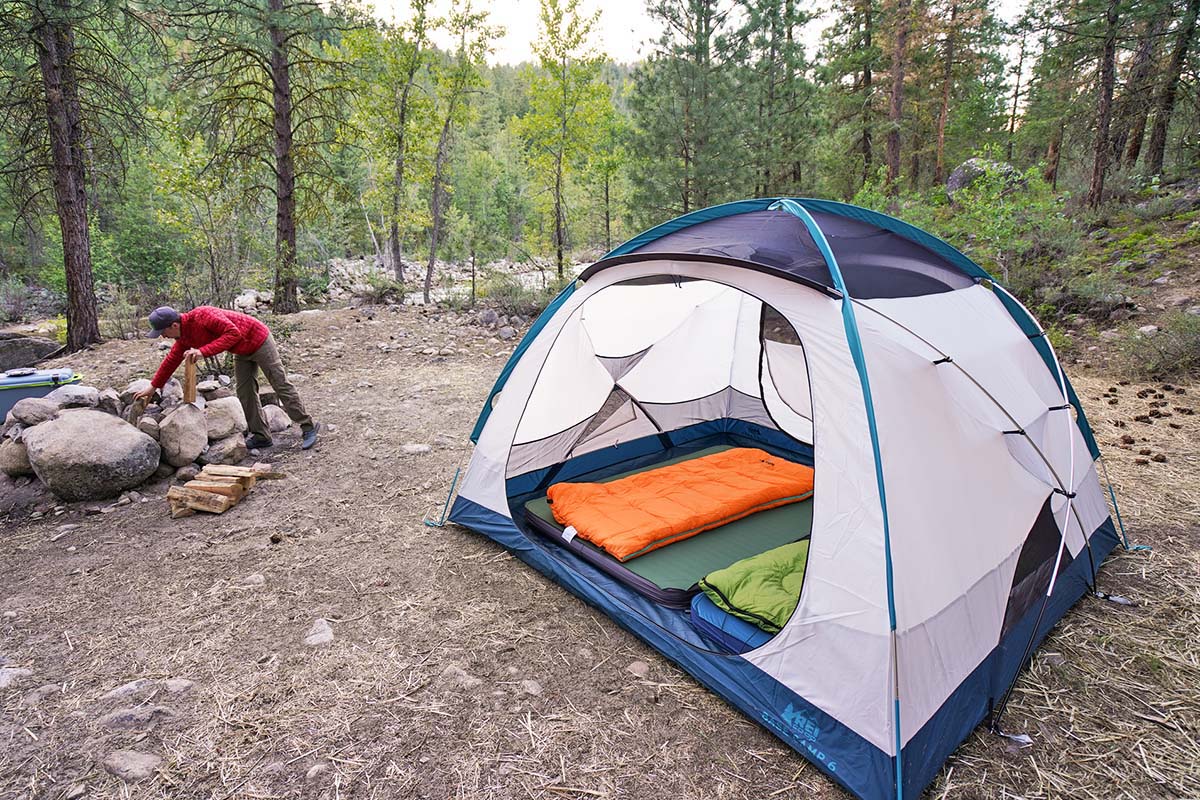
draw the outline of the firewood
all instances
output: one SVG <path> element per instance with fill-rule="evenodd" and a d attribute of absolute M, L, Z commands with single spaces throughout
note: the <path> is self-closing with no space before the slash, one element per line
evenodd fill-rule
<path fill-rule="evenodd" d="M 196 404 L 197 392 L 196 388 L 197 380 L 197 367 L 195 362 L 190 358 L 185 357 L 185 367 L 183 387 L 183 402 Z"/>
<path fill-rule="evenodd" d="M 252 468 L 236 466 L 215 464 L 209 464 L 204 466 L 203 471 L 207 472 L 212 475 L 230 477 L 254 477 L 256 474 Z"/>
<path fill-rule="evenodd" d="M 237 503 L 237 499 L 226 495 L 192 489 L 180 486 L 172 486 L 168 491 L 168 499 L 176 500 L 192 509 L 221 514 Z"/>
<path fill-rule="evenodd" d="M 231 476 L 216 474 L 212 472 L 206 467 L 197 475 L 197 479 L 214 483 L 229 484 L 239 485 L 246 493 L 255 486 L 256 479 L 254 476 Z"/>
<path fill-rule="evenodd" d="M 235 482 L 231 483 L 207 481 L 200 479 L 195 479 L 184 484 L 184 488 L 190 489 L 228 496 L 239 500 L 247 492 L 239 483 Z"/>

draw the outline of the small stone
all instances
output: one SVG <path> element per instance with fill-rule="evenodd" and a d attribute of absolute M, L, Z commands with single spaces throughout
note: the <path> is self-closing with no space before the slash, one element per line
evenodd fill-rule
<path fill-rule="evenodd" d="M 543 689 L 539 682 L 531 679 L 521 680 L 520 686 L 523 692 L 530 695 L 536 696 L 542 693 Z"/>
<path fill-rule="evenodd" d="M 1138 328 L 1138 332 L 1142 335 L 1148 337 L 1153 336 L 1159 332 L 1158 326 L 1154 325 L 1145 325 Z"/>
<path fill-rule="evenodd" d="M 260 586 L 265 584 L 266 578 L 260 573 L 253 573 L 246 576 L 243 580 L 243 584 L 253 586 Z"/>
<path fill-rule="evenodd" d="M 222 374 L 217 376 L 217 380 L 220 386 L 225 387 L 229 386 L 231 383 L 231 378 L 227 375 Z"/>
<path fill-rule="evenodd" d="M 47 394 L 45 399 L 56 404 L 62 408 L 77 407 L 96 407 L 99 402 L 100 392 L 94 387 L 70 384 L 56 388 Z"/>
<path fill-rule="evenodd" d="M 115 729 L 135 729 L 152 727 L 162 722 L 169 722 L 177 718 L 178 714 L 171 709 L 164 706 L 137 706 L 117 710 L 105 715 L 98 720 L 99 726 Z"/>
<path fill-rule="evenodd" d="M 469 690 L 479 687 L 483 682 L 480 678 L 471 675 L 458 665 L 452 664 L 444 668 L 440 676 L 443 681 L 450 683 L 462 689 Z"/>
<path fill-rule="evenodd" d="M 302 383 L 306 381 L 306 377 L 304 375 L 297 373 L 287 373 L 286 378 L 289 383 L 296 384 Z"/>
<path fill-rule="evenodd" d="M 8 688 L 20 682 L 24 679 L 32 675 L 32 671 L 28 669 L 24 668 L 0 667 L 0 690 Z"/>
<path fill-rule="evenodd" d="M 650 671 L 650 667 L 646 662 L 638 660 L 631 663 L 625 669 L 639 679 L 644 679 L 648 677 Z"/>
<path fill-rule="evenodd" d="M 329 622 L 322 618 L 318 618 L 313 624 L 303 641 L 307 646 L 320 646 L 334 642 L 334 634 L 331 626 Z"/>
<path fill-rule="evenodd" d="M 221 385 L 218 381 L 210 379 L 210 380 L 201 381 L 197 383 L 196 388 L 198 392 L 206 394 L 215 391 L 221 387 Z"/>
<path fill-rule="evenodd" d="M 164 351 L 168 350 L 173 346 L 171 342 L 167 341 L 160 341 L 157 345 L 157 349 L 160 351 Z"/>
<path fill-rule="evenodd" d="M 61 692 L 61 686 L 57 684 L 47 684 L 43 686 L 29 691 L 24 694 L 19 704 L 22 708 L 32 708 L 39 705 L 50 696 Z"/>
<path fill-rule="evenodd" d="M 178 468 L 174 473 L 175 480 L 182 483 L 196 479 L 200 471 L 200 467 L 194 464 L 188 464 Z"/>
<path fill-rule="evenodd" d="M 151 690 L 157 685 L 154 680 L 144 679 L 136 679 L 113 689 L 101 696 L 100 700 L 126 699 Z"/>
<path fill-rule="evenodd" d="M 18 612 L 14 610 L 5 610 L 2 615 L 0 615 L 3 619 L 10 620 L 14 619 L 18 616 Z"/>
<path fill-rule="evenodd" d="M 1161 453 L 1159 453 L 1152 456 L 1151 461 L 1158 463 L 1166 463 L 1168 459 L 1166 455 Z"/>
<path fill-rule="evenodd" d="M 516 334 L 515 329 L 510 326 L 505 326 L 500 328 L 496 332 L 496 337 L 501 340 L 507 340 L 513 338 Z"/>
<path fill-rule="evenodd" d="M 322 763 L 313 765 L 306 773 L 305 776 L 305 781 L 313 781 L 329 770 L 329 765 Z"/>
<path fill-rule="evenodd" d="M 181 678 L 171 678 L 163 681 L 163 688 L 168 692 L 172 694 L 182 694 L 192 689 L 194 685 L 193 681 Z"/>
<path fill-rule="evenodd" d="M 427 444 L 409 443 L 401 446 L 401 451 L 407 455 L 418 455 L 430 453 L 432 451 L 432 447 Z"/>
<path fill-rule="evenodd" d="M 134 782 L 151 777 L 157 770 L 163 760 L 160 756 L 128 750 L 120 750 L 107 755 L 103 762 L 105 770 L 127 782 Z"/>
<path fill-rule="evenodd" d="M 203 456 L 204 463 L 213 464 L 235 465 L 246 459 L 249 455 L 244 438 L 241 433 L 235 433 L 227 437 L 213 442 Z"/>

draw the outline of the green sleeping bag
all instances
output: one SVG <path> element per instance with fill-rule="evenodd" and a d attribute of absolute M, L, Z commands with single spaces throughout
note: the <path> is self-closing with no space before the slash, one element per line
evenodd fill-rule
<path fill-rule="evenodd" d="M 809 544 L 808 539 L 785 545 L 736 562 L 728 567 L 712 572 L 699 581 L 699 586 L 714 604 L 731 615 L 751 623 L 772 634 L 777 633 L 791 616 L 797 605 L 806 565 Z"/>

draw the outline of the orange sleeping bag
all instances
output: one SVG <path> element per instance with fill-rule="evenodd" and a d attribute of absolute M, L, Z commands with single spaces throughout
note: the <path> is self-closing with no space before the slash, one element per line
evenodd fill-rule
<path fill-rule="evenodd" d="M 672 543 L 761 511 L 806 499 L 813 493 L 813 470 L 754 448 L 736 448 L 639 473 L 607 483 L 559 483 L 550 487 L 547 494 L 554 517 L 561 525 L 574 527 L 578 535 L 623 562 Z"/>

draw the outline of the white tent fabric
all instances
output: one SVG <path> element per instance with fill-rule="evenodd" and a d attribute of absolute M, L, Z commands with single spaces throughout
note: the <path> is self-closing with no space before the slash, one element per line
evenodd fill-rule
<path fill-rule="evenodd" d="M 606 267 L 578 288 L 534 338 L 509 377 L 479 438 L 459 494 L 508 518 L 505 478 L 557 463 L 567 457 L 654 433 L 656 409 L 684 403 L 682 423 L 727 417 L 752 419 L 815 446 L 815 501 L 806 577 L 796 612 L 781 632 L 745 658 L 888 754 L 894 754 L 893 682 L 883 518 L 862 390 L 843 327 L 841 300 L 766 273 L 668 257 Z M 1081 435 L 1061 422 L 1062 393 L 1030 342 L 985 286 L 929 295 L 859 303 L 858 321 L 877 418 L 891 540 L 900 696 L 903 701 L 901 741 L 906 743 L 996 646 L 1025 536 L 1058 483 L 1067 481 L 1074 447 L 1073 514 L 1066 541 L 1073 556 L 1085 550 L 1085 535 L 1106 520 L 1108 511 Z M 765 302 L 793 326 L 803 346 L 761 341 L 760 320 Z M 652 276 L 675 276 L 679 282 L 627 283 Z M 1064 525 L 1063 495 L 1055 494 L 1056 521 Z M 611 416 L 595 422 L 606 402 Z"/>

